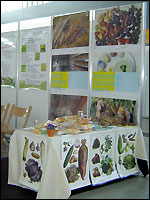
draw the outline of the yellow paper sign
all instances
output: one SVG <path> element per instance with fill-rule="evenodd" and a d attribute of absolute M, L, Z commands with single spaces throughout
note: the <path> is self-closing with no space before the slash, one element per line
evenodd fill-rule
<path fill-rule="evenodd" d="M 146 29 L 146 44 L 149 44 L 149 29 Z"/>
<path fill-rule="evenodd" d="M 92 85 L 92 90 L 97 90 L 110 91 L 114 91 L 115 76 L 115 72 L 93 72 Z"/>
<path fill-rule="evenodd" d="M 69 73 L 67 72 L 52 72 L 51 75 L 51 88 L 68 88 Z"/>

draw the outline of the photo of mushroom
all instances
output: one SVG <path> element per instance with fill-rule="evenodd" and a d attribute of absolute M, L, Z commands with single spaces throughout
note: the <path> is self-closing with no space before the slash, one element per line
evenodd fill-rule
<path fill-rule="evenodd" d="M 91 102 L 90 115 L 92 119 L 92 121 L 97 123 L 102 126 L 120 126 L 133 125 L 137 122 L 136 121 L 134 114 L 134 110 L 136 106 L 136 101 L 121 99 L 106 98 L 92 97 Z"/>

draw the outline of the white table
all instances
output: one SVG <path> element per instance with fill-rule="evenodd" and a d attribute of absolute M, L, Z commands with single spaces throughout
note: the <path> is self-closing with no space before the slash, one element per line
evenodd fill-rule
<path fill-rule="evenodd" d="M 91 160 L 94 152 L 92 149 L 92 145 L 95 138 L 100 138 L 101 140 L 107 135 L 111 136 L 115 135 L 116 137 L 120 134 L 125 134 L 126 132 L 130 133 L 131 132 L 137 131 L 137 134 L 135 142 L 135 146 L 136 146 L 134 154 L 135 158 L 147 161 L 147 157 L 145 147 L 142 131 L 139 127 L 126 127 L 120 128 L 115 129 L 94 131 L 81 134 L 77 135 L 73 135 L 57 136 L 51 138 L 46 135 L 34 134 L 30 131 L 18 130 L 17 129 L 11 137 L 9 151 L 9 171 L 8 184 L 16 185 L 25 188 L 33 189 L 25 185 L 20 184 L 20 175 L 22 172 L 21 164 L 22 160 L 22 145 L 21 138 L 27 137 L 34 141 L 42 140 L 47 141 L 46 153 L 46 157 L 43 169 L 42 167 L 43 172 L 41 180 L 39 187 L 37 191 L 37 199 L 67 199 L 71 194 L 72 188 L 69 186 L 74 184 L 69 184 L 64 171 L 63 164 L 62 164 L 64 159 L 63 152 L 63 141 L 70 141 L 74 142 L 77 138 L 87 137 L 88 142 L 87 144 L 89 151 L 88 155 L 87 170 L 88 168 L 87 174 L 92 174 L 92 167 L 95 166 L 91 164 Z M 117 177 L 114 169 L 114 175 L 108 179 L 102 181 L 101 175 L 97 181 L 93 178 L 91 183 L 92 185 L 109 181 L 118 178 L 127 176 L 135 173 L 136 171 L 131 171 L 126 174 Z M 116 148 L 118 144 L 114 143 L 115 145 L 114 150 L 111 152 L 115 154 L 117 158 Z M 76 182 L 74 188 L 79 188 L 83 186 L 83 184 L 79 184 L 78 186 Z M 137 171 L 141 171 L 140 170 L 137 163 Z M 86 185 L 88 185 L 88 179 L 86 179 Z M 120 174 L 122 172 L 120 168 Z M 82 181 L 78 182 L 81 183 Z"/>

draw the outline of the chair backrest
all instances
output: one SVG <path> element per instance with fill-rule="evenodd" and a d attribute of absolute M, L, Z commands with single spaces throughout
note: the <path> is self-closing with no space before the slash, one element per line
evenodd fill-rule
<path fill-rule="evenodd" d="M 6 118 L 8 112 L 9 106 L 10 108 L 10 104 L 8 102 L 7 105 L 1 105 L 1 117 L 2 115 L 1 122 L 1 127 L 5 126 L 4 125 L 4 122 Z"/>
<path fill-rule="evenodd" d="M 9 129 L 9 126 L 12 116 L 20 117 L 24 117 L 25 119 L 24 124 L 23 122 L 22 128 L 25 128 L 27 124 L 29 118 L 32 108 L 32 106 L 30 106 L 27 108 L 18 107 L 14 104 L 13 104 L 9 114 L 7 123 L 6 124 L 6 129 Z"/>

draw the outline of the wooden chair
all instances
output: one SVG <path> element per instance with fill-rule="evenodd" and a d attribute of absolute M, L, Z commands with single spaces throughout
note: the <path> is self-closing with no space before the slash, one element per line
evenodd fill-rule
<path fill-rule="evenodd" d="M 6 105 L 1 105 L 1 132 L 2 132 L 3 129 L 5 125 L 4 123 L 7 116 L 7 115 L 10 105 L 8 102 Z M 4 135 L 1 133 L 1 141 L 1 145 L 7 146 L 4 141 Z M 3 149 L 1 149 L 1 152 L 8 154 L 6 153 L 8 152 Z"/>
<path fill-rule="evenodd" d="M 25 119 L 23 124 L 22 127 L 23 128 L 25 128 L 27 124 L 32 108 L 32 106 L 30 106 L 27 108 L 18 107 L 14 104 L 13 104 L 10 111 L 7 122 L 6 122 L 5 126 L 2 127 L 1 132 L 1 133 L 7 142 L 9 143 L 9 139 L 10 137 L 16 129 L 17 128 L 10 129 L 9 125 L 10 125 L 11 120 L 13 116 L 20 117 L 24 118 Z"/>
<path fill-rule="evenodd" d="M 1 121 L 1 128 L 4 127 L 4 122 L 6 118 L 8 111 L 8 110 L 10 106 L 10 105 L 8 102 L 7 105 L 3 106 L 5 105 L 1 105 L 1 118 L 2 116 Z"/>

